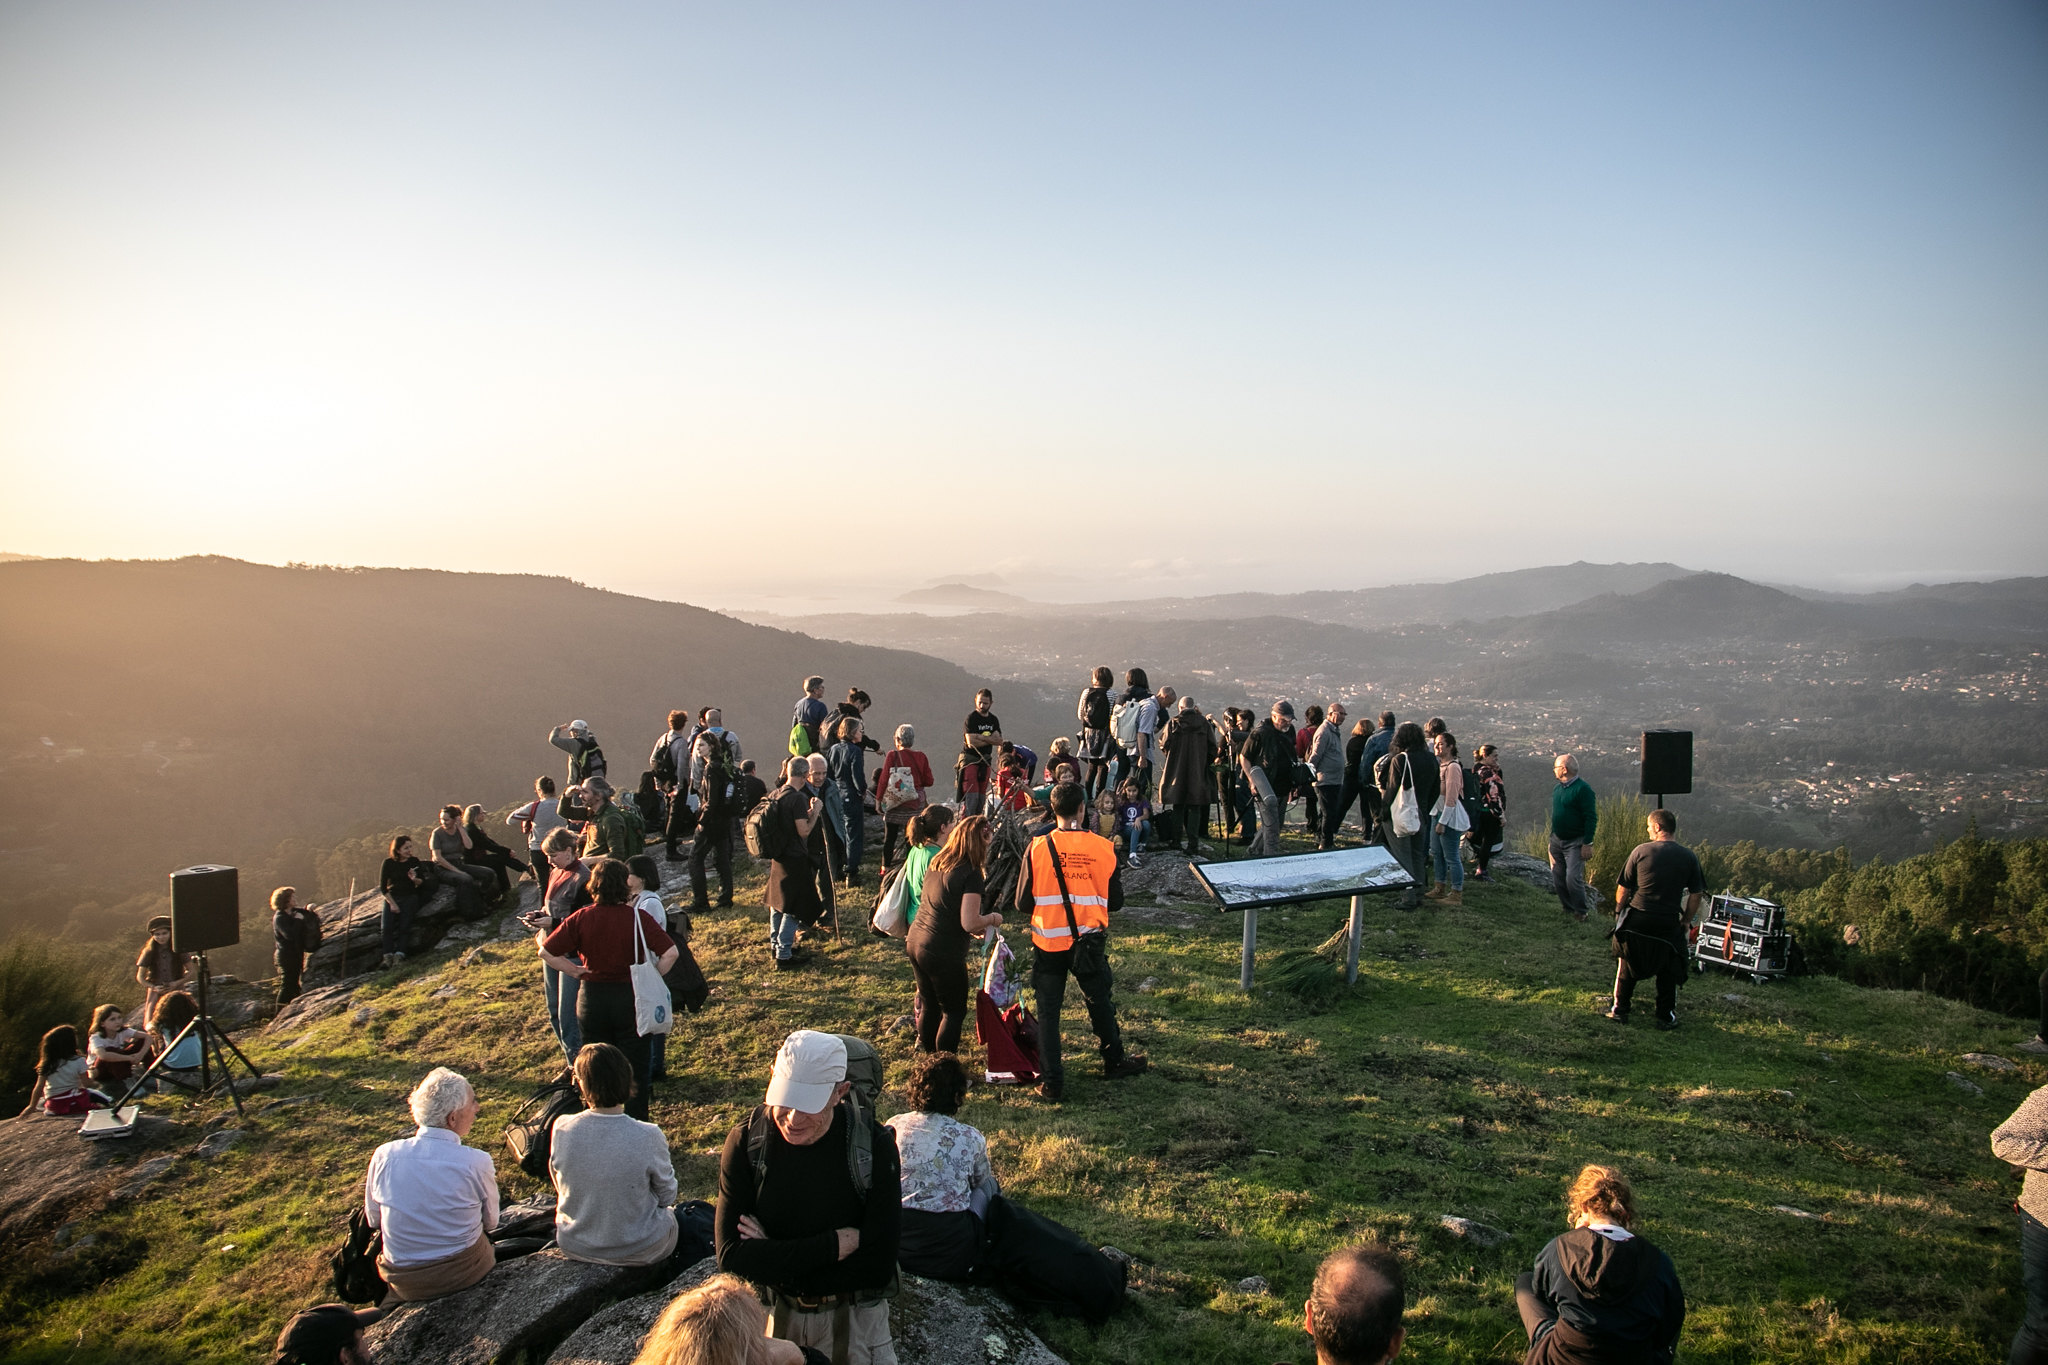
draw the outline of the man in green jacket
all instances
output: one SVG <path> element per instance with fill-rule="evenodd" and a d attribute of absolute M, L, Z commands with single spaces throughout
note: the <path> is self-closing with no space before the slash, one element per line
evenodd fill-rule
<path fill-rule="evenodd" d="M 644 838 L 640 847 L 634 847 L 629 823 L 614 801 L 614 789 L 602 778 L 591 778 L 583 784 L 587 800 L 598 803 L 591 812 L 585 830 L 581 856 L 587 862 L 603 856 L 623 861 L 634 854 L 644 851 Z"/>
<path fill-rule="evenodd" d="M 1557 754 L 1553 769 L 1557 784 L 1551 793 L 1549 856 L 1553 886 L 1564 910 L 1582 923 L 1588 918 L 1585 857 L 1595 835 L 1597 824 L 1597 800 L 1590 786 L 1578 776 L 1578 765 L 1573 754 Z"/>

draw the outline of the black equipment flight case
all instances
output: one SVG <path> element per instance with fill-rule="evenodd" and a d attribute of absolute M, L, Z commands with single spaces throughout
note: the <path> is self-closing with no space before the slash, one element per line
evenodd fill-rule
<path fill-rule="evenodd" d="M 1761 898 L 1715 895 L 1701 923 L 1692 929 L 1695 969 L 1704 972 L 1710 965 L 1748 975 L 1759 984 L 1791 973 L 1792 940 L 1785 926 L 1785 911 L 1779 906 Z"/>

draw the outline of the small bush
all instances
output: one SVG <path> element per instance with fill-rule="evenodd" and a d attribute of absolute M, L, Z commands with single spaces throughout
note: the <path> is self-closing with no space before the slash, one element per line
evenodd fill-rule
<path fill-rule="evenodd" d="M 89 951 L 42 937 L 20 936 L 0 947 L 0 1104 L 7 1115 L 19 1111 L 33 1089 L 39 1039 L 46 1030 L 66 1022 L 77 1026 L 83 1044 L 93 1009 L 101 1003 L 133 1004 L 137 989 L 103 951 Z"/>

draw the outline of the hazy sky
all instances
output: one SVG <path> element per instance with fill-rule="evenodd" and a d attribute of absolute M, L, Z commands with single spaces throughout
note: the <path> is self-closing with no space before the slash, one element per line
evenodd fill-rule
<path fill-rule="evenodd" d="M 9 4 L 0 25 L 0 550 L 95 557 L 185 555 L 549 572 L 709 604 L 757 602 L 808 583 L 856 599 L 967 571 L 1056 595 L 1365 586 L 1572 560 L 1658 559 L 1831 587 L 2048 570 L 2048 11 L 2036 4 L 961 5 Z"/>

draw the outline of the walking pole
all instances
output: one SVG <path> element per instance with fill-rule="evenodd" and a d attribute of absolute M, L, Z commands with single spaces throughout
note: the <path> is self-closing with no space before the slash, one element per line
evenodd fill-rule
<path fill-rule="evenodd" d="M 1351 899 L 1347 957 L 1347 983 L 1353 985 L 1357 983 L 1359 971 L 1359 957 L 1363 925 L 1364 898 L 1362 894 L 1354 894 Z"/>
<path fill-rule="evenodd" d="M 347 901 L 344 902 L 344 912 L 341 918 L 342 948 L 340 974 L 338 979 L 343 980 L 347 979 L 347 962 L 349 943 L 349 918 L 354 908 L 353 904 L 356 892 L 356 878 L 352 875 Z"/>

